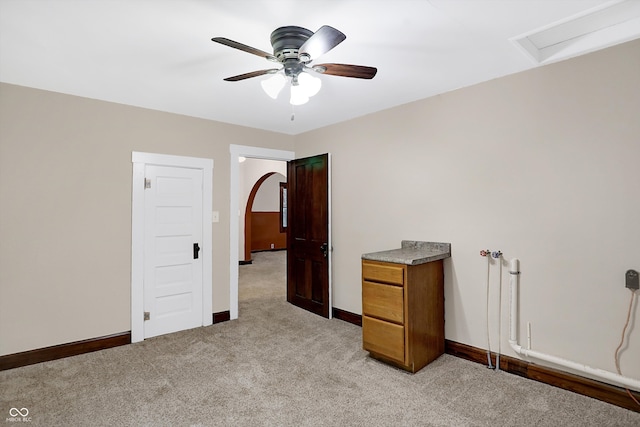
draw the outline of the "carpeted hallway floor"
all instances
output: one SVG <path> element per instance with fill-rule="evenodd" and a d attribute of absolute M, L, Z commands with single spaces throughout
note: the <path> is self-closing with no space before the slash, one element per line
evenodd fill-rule
<path fill-rule="evenodd" d="M 7 420 L 10 407 L 28 408 L 32 426 L 457 426 L 640 426 L 640 414 L 566 391 L 502 372 L 489 371 L 483 366 L 447 355 L 443 356 L 413 376 L 370 359 L 361 348 L 361 328 L 342 321 L 324 319 L 289 305 L 285 300 L 285 252 L 254 253 L 254 264 L 240 267 L 240 319 L 150 339 L 139 343 L 41 364 L 0 372 L 0 424 L 17 425 Z"/>

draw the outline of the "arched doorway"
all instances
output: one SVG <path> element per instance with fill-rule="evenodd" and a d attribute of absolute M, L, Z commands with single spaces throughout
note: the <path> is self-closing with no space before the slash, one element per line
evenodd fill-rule
<path fill-rule="evenodd" d="M 251 255 L 252 250 L 286 249 L 286 235 L 280 226 L 279 187 L 275 186 L 276 192 L 272 192 L 267 196 L 275 199 L 270 201 L 271 207 L 265 211 L 254 211 L 254 203 L 260 190 L 265 190 L 264 186 L 265 182 L 278 183 L 278 181 L 286 181 L 286 177 L 277 172 L 268 172 L 259 178 L 253 186 L 247 200 L 244 218 L 244 263 L 251 263 L 252 258 Z"/>

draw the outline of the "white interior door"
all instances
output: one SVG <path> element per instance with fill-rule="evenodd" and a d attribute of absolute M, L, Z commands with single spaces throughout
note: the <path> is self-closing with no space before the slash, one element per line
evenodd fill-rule
<path fill-rule="evenodd" d="M 145 313 L 144 330 L 145 338 L 201 326 L 203 317 L 203 266 L 201 252 L 203 241 L 203 170 L 177 167 L 145 165 L 144 216 L 144 309 Z"/>

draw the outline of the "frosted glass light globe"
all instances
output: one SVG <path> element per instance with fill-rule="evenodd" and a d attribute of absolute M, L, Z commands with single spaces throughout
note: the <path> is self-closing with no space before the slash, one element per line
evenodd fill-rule
<path fill-rule="evenodd" d="M 263 89 L 267 95 L 274 99 L 276 99 L 281 91 L 285 85 L 286 79 L 284 75 L 280 73 L 276 73 L 271 77 L 260 82 Z"/>
<path fill-rule="evenodd" d="M 290 105 L 302 105 L 308 102 L 309 99 L 301 85 L 293 85 L 292 83 L 291 90 Z"/>
<path fill-rule="evenodd" d="M 322 83 L 321 79 L 310 74 L 306 72 L 301 72 L 298 76 L 298 83 L 303 89 L 308 98 L 318 93 L 321 87 Z"/>

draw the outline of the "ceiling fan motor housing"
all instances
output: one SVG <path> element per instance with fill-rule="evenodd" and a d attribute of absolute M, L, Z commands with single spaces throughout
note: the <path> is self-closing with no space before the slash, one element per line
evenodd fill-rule
<path fill-rule="evenodd" d="M 295 26 L 287 26 L 278 28 L 271 33 L 270 40 L 274 51 L 274 55 L 280 62 L 284 63 L 286 68 L 288 60 L 293 59 L 299 62 L 298 54 L 300 48 L 314 33 L 306 28 Z"/>

